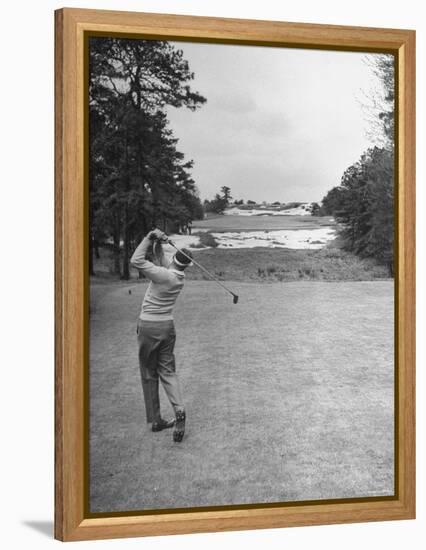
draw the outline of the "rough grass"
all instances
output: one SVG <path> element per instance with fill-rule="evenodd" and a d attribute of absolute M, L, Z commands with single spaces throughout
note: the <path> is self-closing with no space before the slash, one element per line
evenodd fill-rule
<path fill-rule="evenodd" d="M 216 276 L 224 279 L 245 282 L 278 282 L 307 280 L 324 281 L 364 281 L 389 278 L 389 273 L 386 267 L 379 265 L 374 259 L 363 259 L 332 245 L 319 250 L 302 250 L 258 248 L 246 249 L 223 249 L 213 248 L 201 250 L 193 249 L 195 259 Z M 100 276 L 111 277 L 112 260 L 108 250 L 100 249 L 101 259 L 95 261 L 95 271 Z M 203 280 L 209 278 L 196 267 L 190 267 L 186 273 L 189 280 Z M 138 273 L 132 269 L 132 279 L 138 279 Z"/>
<path fill-rule="evenodd" d="M 308 282 L 261 284 L 231 283 L 232 289 L 241 297 L 237 306 L 217 284 L 200 281 L 188 281 L 176 307 L 175 321 L 177 333 L 176 359 L 188 413 L 187 433 L 182 444 L 173 444 L 170 431 L 153 434 L 146 425 L 137 360 L 135 325 L 146 283 L 94 282 L 91 287 L 90 358 L 90 511 L 118 511 L 390 495 L 393 489 L 393 282 L 334 283 Z M 162 410 L 167 418 L 171 410 L 162 392 Z"/>
<path fill-rule="evenodd" d="M 389 278 L 388 270 L 372 259 L 364 259 L 338 248 L 327 247 L 320 250 L 302 250 L 255 248 L 251 249 L 220 249 L 199 251 L 195 253 L 195 259 L 217 276 L 227 280 L 261 282 L 310 280 L 323 281 L 363 281 Z M 187 278 L 197 280 L 208 279 L 205 274 L 193 266 L 187 273 Z"/>

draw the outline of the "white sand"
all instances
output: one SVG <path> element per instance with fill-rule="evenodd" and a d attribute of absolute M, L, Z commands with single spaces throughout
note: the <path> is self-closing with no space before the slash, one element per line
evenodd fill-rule
<path fill-rule="evenodd" d="M 190 248 L 192 244 L 193 245 L 199 245 L 200 240 L 198 236 L 194 235 L 188 235 L 172 234 L 174 235 L 170 235 L 170 239 L 175 243 L 178 248 Z"/>
<path fill-rule="evenodd" d="M 257 247 L 280 248 L 303 249 L 321 249 L 330 241 L 334 239 L 336 235 L 335 229 L 328 227 L 304 230 L 280 230 L 240 232 L 212 233 L 218 243 L 218 248 L 250 248 Z M 171 235 L 171 240 L 180 248 L 184 247 L 188 248 L 199 245 L 199 237 L 192 235 Z M 170 253 L 173 249 L 170 246 Z"/>
<path fill-rule="evenodd" d="M 257 247 L 280 248 L 303 249 L 321 249 L 331 240 L 335 238 L 336 234 L 335 230 L 329 227 L 323 227 L 323 228 L 307 230 L 290 230 L 260 231 L 233 233 L 212 233 L 219 244 L 218 248 L 250 248 Z"/>
<path fill-rule="evenodd" d="M 271 209 L 271 210 L 255 208 L 247 210 L 236 207 L 232 207 L 225 210 L 223 214 L 227 215 L 249 216 L 258 215 L 272 216 L 295 215 L 300 215 L 304 216 L 311 215 L 311 207 L 312 203 L 302 203 L 299 207 L 286 210 L 279 210 Z"/>

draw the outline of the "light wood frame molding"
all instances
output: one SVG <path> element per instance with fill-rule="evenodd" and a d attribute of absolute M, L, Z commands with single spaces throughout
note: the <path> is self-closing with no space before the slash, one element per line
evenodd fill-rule
<path fill-rule="evenodd" d="M 307 525 L 406 519 L 415 517 L 415 36 L 415 31 L 184 16 L 64 8 L 55 12 L 55 363 L 55 538 L 65 541 L 201 532 L 268 528 Z M 88 315 L 86 234 L 88 198 L 85 182 L 85 70 L 84 56 L 85 38 L 89 32 L 114 33 L 161 39 L 180 39 L 323 49 L 388 52 L 395 54 L 397 81 L 396 167 L 398 183 L 396 197 L 397 258 L 395 277 L 396 289 L 396 407 L 396 498 L 377 498 L 309 503 L 286 503 L 281 506 L 149 514 L 106 517 L 88 517 L 85 506 L 88 487 L 85 468 L 85 420 L 88 399 L 84 366 L 87 359 L 87 321 Z"/>

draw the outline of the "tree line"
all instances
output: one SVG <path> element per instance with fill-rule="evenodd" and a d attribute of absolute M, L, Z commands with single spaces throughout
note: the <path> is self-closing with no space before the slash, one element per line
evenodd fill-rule
<path fill-rule="evenodd" d="M 205 199 L 204 204 L 204 211 L 207 212 L 219 214 L 222 214 L 232 199 L 231 193 L 231 189 L 227 186 L 222 186 L 219 193 L 217 193 L 212 200 Z"/>
<path fill-rule="evenodd" d="M 346 169 L 338 186 L 332 188 L 323 198 L 320 213 L 324 215 L 333 215 L 340 226 L 340 235 L 344 248 L 364 257 L 373 257 L 381 263 L 387 266 L 392 276 L 394 272 L 394 58 L 390 55 L 380 55 L 372 57 L 370 64 L 383 87 L 383 93 L 381 102 L 374 101 L 374 109 L 370 114 L 370 132 L 374 130 L 383 145 L 373 147 L 364 152 L 358 161 Z"/>
<path fill-rule="evenodd" d="M 176 231 L 194 219 L 203 218 L 203 209 L 195 183 L 191 176 L 193 161 L 185 159 L 184 154 L 177 149 L 177 139 L 168 125 L 166 110 L 168 106 L 195 110 L 206 102 L 205 97 L 191 89 L 189 83 L 194 77 L 181 51 L 168 42 L 162 41 L 91 37 L 89 51 L 89 227 L 89 273 L 94 274 L 94 259 L 100 243 L 112 243 L 114 272 L 125 280 L 130 277 L 129 260 L 136 243 L 155 225 L 166 231 Z"/>

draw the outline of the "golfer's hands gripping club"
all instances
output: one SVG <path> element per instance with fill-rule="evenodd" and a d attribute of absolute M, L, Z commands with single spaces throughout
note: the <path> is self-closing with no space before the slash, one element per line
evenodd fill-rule
<path fill-rule="evenodd" d="M 166 234 L 157 228 L 148 233 L 148 237 L 151 241 L 155 241 L 169 244 L 178 251 L 186 255 L 183 251 L 178 248 L 172 240 L 170 240 Z M 212 279 L 229 293 L 233 296 L 233 303 L 237 305 L 239 297 L 231 291 L 219 280 L 211 273 L 205 268 L 191 257 L 187 256 L 192 262 Z"/>
<path fill-rule="evenodd" d="M 168 242 L 168 238 L 166 234 L 159 229 L 157 228 L 148 233 L 148 238 L 152 241 Z"/>

